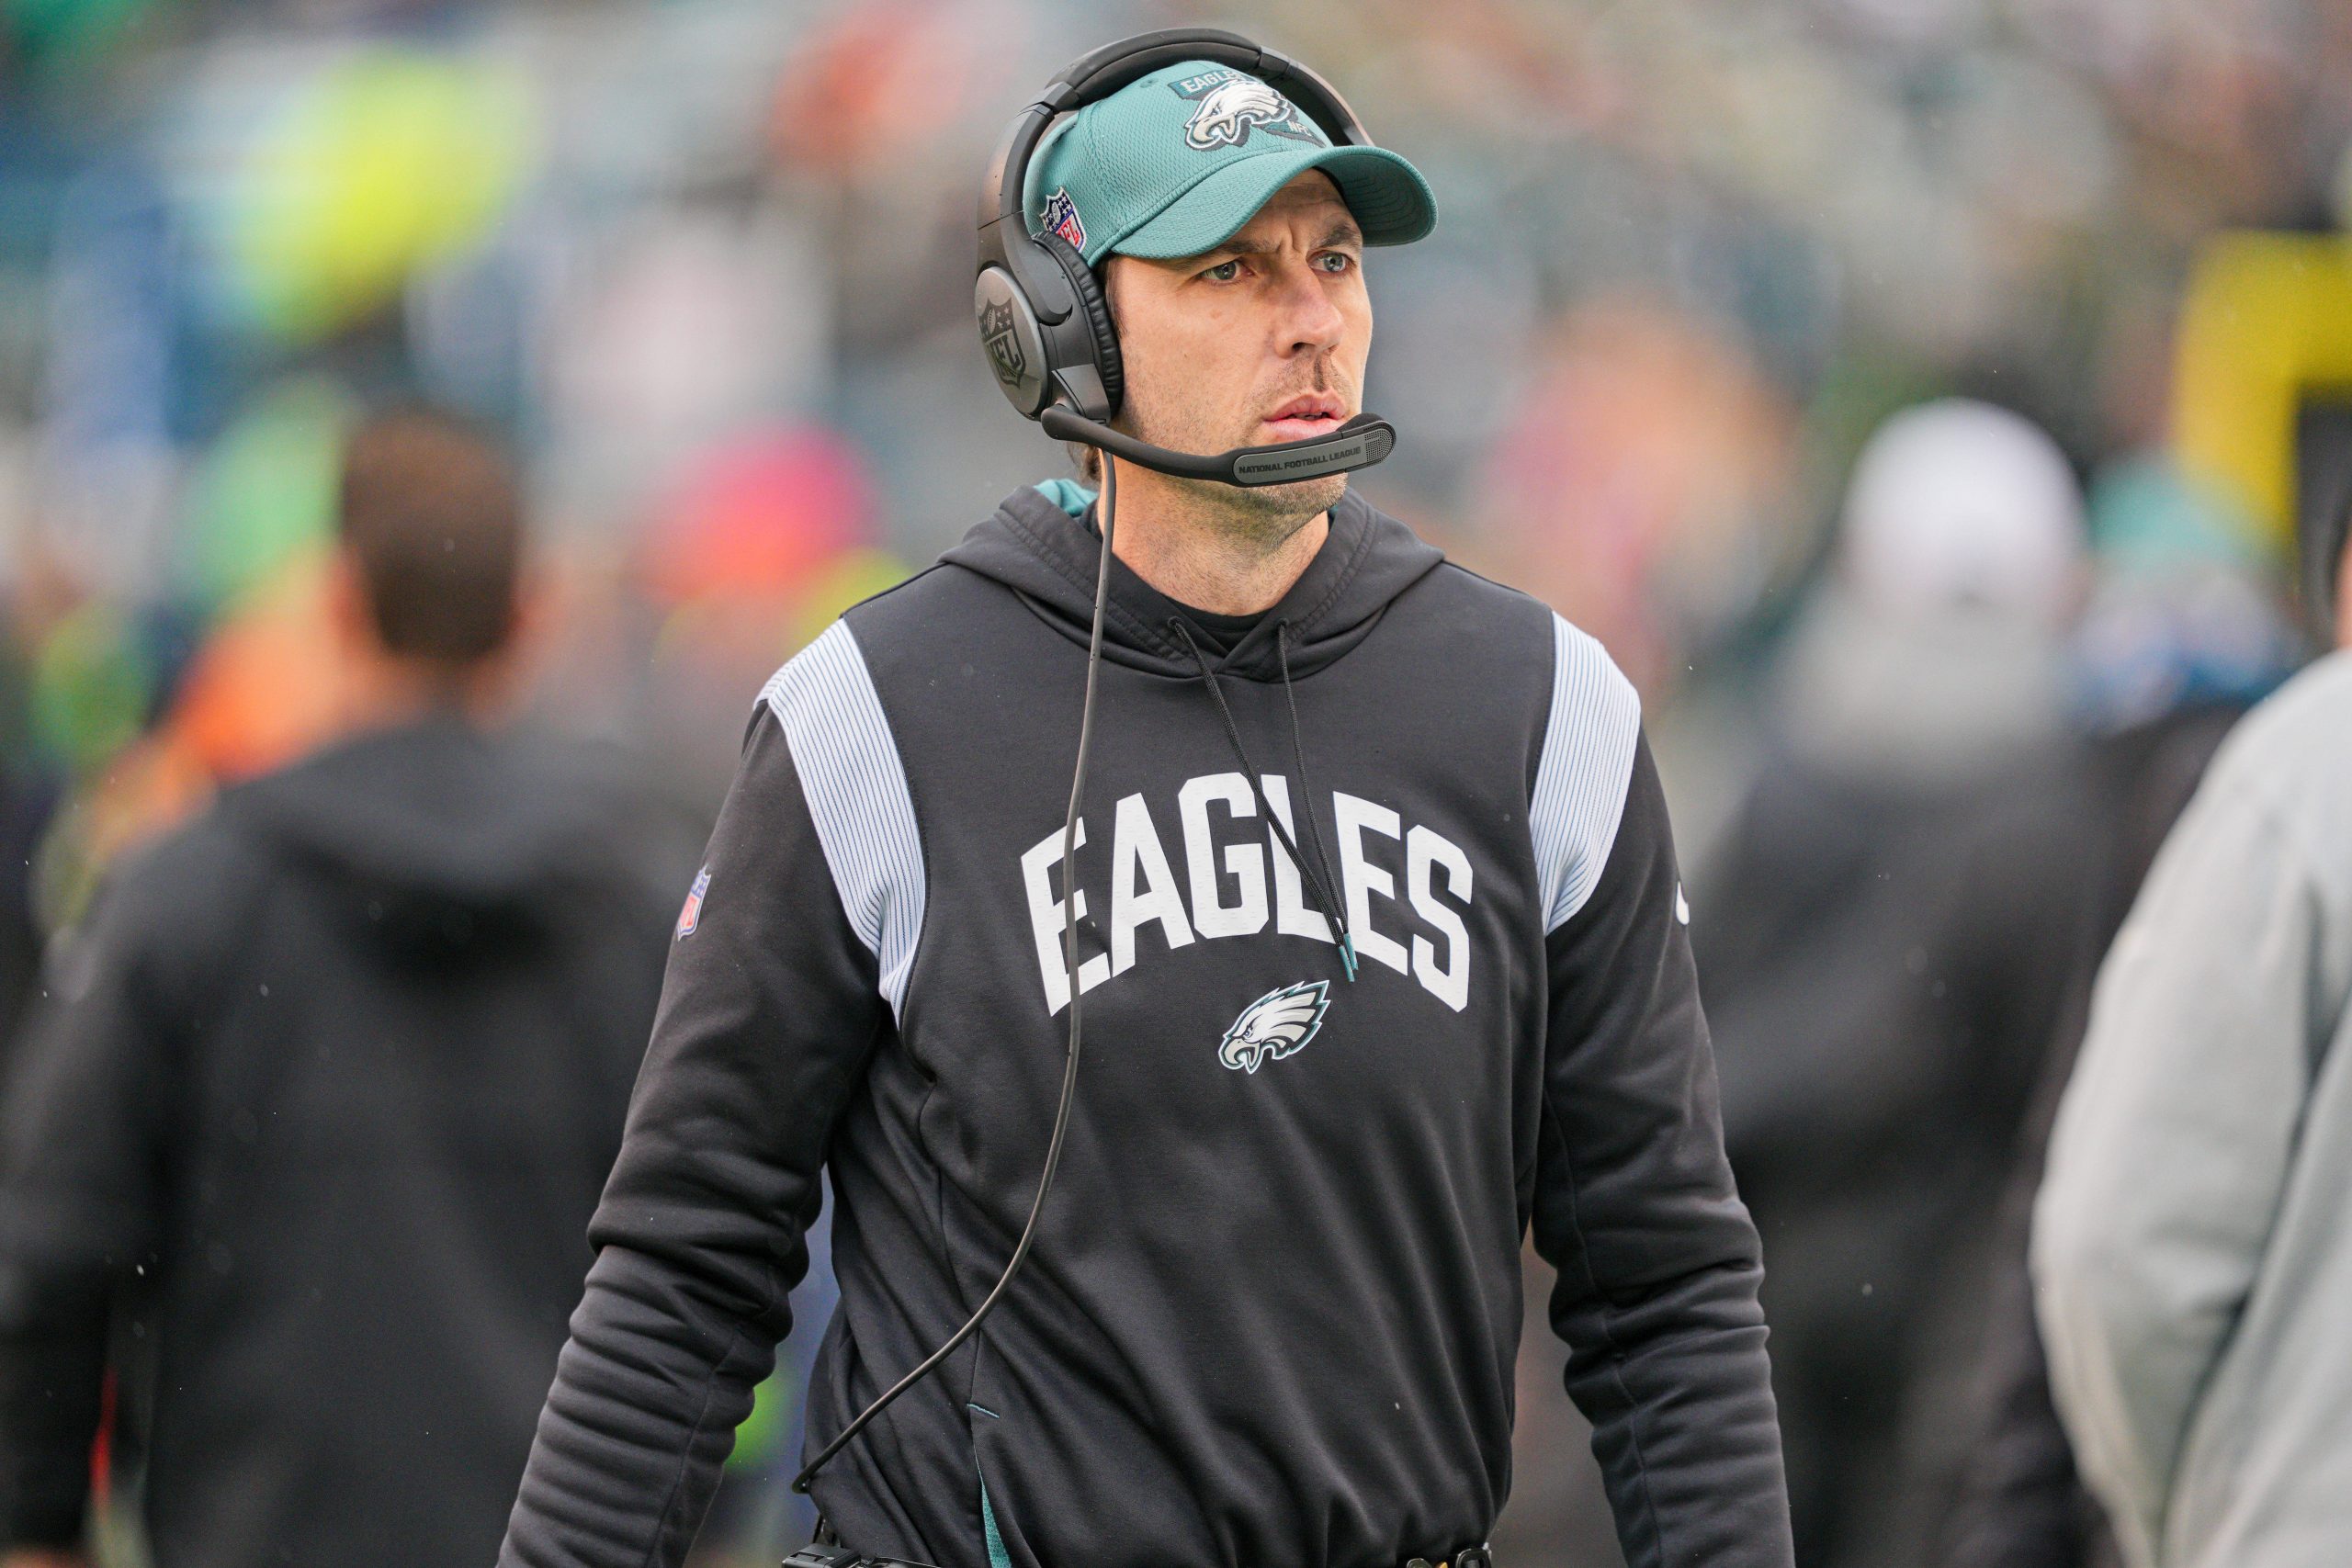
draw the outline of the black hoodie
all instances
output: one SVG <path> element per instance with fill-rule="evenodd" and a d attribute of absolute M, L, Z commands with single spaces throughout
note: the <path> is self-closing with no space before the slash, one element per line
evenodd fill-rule
<path fill-rule="evenodd" d="M 582 754 L 434 721 L 366 737 L 223 795 L 212 810 L 123 874 L 55 972 L 6 1099 L 0 1184 L 0 1524 L 8 1545 L 71 1543 L 82 1529 L 111 1317 L 136 1322 L 117 1363 L 123 1434 L 143 1449 L 146 1517 L 158 1568 L 486 1562 L 495 1550 L 588 1254 L 583 1230 L 611 1162 L 654 1003 L 681 875 L 662 822 Z"/>
<path fill-rule="evenodd" d="M 1063 899 L 1080 898 L 1086 1044 L 1067 1151 L 1028 1266 L 980 1334 L 823 1472 L 814 1495 L 849 1547 L 955 1567 L 1374 1568 L 1483 1541 L 1508 1491 L 1522 1235 L 1562 1269 L 1554 1308 L 1634 1568 L 1778 1568 L 1791 1558 L 1751 1226 L 1727 1174 L 1668 826 L 1632 692 L 1596 645 L 1532 600 L 1468 574 L 1351 496 L 1334 510 L 1329 541 L 1283 602 L 1222 655 L 1117 562 L 1076 878 L 1060 863 L 1099 536 L 1045 492 L 1021 491 L 927 573 L 854 610 L 769 683 L 673 961 L 625 1145 L 591 1235 L 598 1248 L 501 1558 L 517 1568 L 679 1563 L 776 1338 L 828 1171 L 841 1298 L 809 1393 L 813 1446 L 952 1334 L 1002 1269 L 1035 1193 L 1064 1065 Z"/>

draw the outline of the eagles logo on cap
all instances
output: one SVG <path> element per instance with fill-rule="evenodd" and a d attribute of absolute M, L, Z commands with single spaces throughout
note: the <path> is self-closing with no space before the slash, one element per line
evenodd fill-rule
<path fill-rule="evenodd" d="M 1208 152 L 1221 146 L 1245 147 L 1254 128 L 1261 128 L 1270 134 L 1316 144 L 1325 141 L 1285 97 L 1262 81 L 1238 71 L 1224 68 L 1193 75 L 1169 85 L 1177 95 L 1198 104 L 1185 128 L 1185 142 L 1196 151 Z"/>

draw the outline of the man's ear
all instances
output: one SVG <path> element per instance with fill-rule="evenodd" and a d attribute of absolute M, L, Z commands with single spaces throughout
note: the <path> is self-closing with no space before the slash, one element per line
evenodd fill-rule
<path fill-rule="evenodd" d="M 1124 331 L 1121 302 L 1124 290 L 1122 280 L 1128 271 L 1138 265 L 1133 258 L 1114 254 L 1105 257 L 1100 275 L 1102 292 L 1114 331 Z"/>

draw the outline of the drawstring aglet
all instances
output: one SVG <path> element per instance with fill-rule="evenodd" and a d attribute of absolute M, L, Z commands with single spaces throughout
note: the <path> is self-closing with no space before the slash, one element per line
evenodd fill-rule
<path fill-rule="evenodd" d="M 1351 933 L 1343 933 L 1340 942 L 1340 953 L 1343 962 L 1347 979 L 1351 983 L 1355 980 L 1357 972 L 1357 958 L 1354 951 Z"/>

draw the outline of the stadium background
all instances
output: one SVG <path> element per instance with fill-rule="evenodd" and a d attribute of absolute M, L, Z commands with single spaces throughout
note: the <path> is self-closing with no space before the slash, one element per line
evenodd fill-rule
<path fill-rule="evenodd" d="M 12 931 L 69 922 L 107 863 L 233 779 L 299 753 L 322 726 L 316 584 L 341 433 L 365 400 L 410 389 L 481 415 L 518 443 L 540 513 L 541 717 L 632 748 L 688 808 L 714 804 L 761 679 L 840 608 L 930 558 L 1005 491 L 1068 467 L 994 395 L 967 313 L 974 180 L 1009 111 L 1056 64 L 1121 32 L 1183 21 L 1233 25 L 1313 61 L 1434 183 L 1443 217 L 1429 243 L 1371 258 L 1378 334 L 1367 403 L 1396 421 L 1403 445 L 1362 487 L 1470 565 L 1537 592 L 1601 637 L 1645 693 L 1690 860 L 1702 861 L 1745 777 L 1758 671 L 1825 568 L 1846 468 L 1876 421 L 1910 401 L 1962 392 L 2022 411 L 2052 430 L 2090 484 L 2095 547 L 2188 529 L 2263 581 L 2291 577 L 2292 429 L 2245 430 L 2245 378 L 2294 377 L 2222 362 L 2280 288 L 2342 288 L 2333 235 L 2352 196 L 2352 9 L 2274 0 L 1304 1 L 1278 7 L 1003 0 L 699 0 L 396 4 L 377 0 L 0 0 L 0 742 Z M 1530 1332 L 1517 1498 L 1504 1529 L 1513 1568 L 1608 1561 L 1554 1348 Z M 704 1562 L 768 1562 L 799 1526 L 782 1493 L 794 1404 L 787 1370 L 745 1433 Z M 2301 236 L 2278 256 L 2238 255 L 2216 237 L 2245 229 Z"/>

